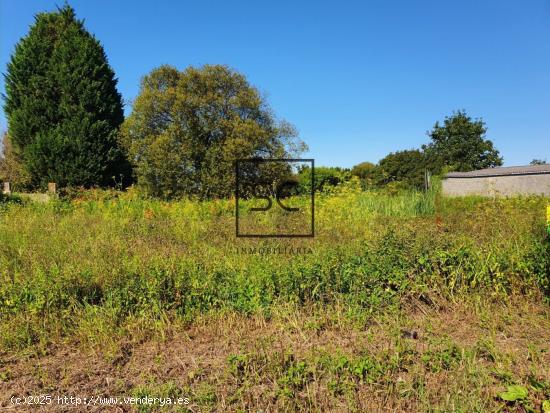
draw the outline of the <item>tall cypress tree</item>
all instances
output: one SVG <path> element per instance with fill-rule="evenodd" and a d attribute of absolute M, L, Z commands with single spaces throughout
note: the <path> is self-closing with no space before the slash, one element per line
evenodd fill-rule
<path fill-rule="evenodd" d="M 42 186 L 47 182 L 56 182 L 62 186 L 68 185 L 75 186 L 113 185 L 121 180 L 126 181 L 130 178 L 130 169 L 117 141 L 117 131 L 123 120 L 122 101 L 116 87 L 117 82 L 101 45 L 94 36 L 84 29 L 83 21 L 77 19 L 73 8 L 66 5 L 55 12 L 38 14 L 28 34 L 19 41 L 7 67 L 5 103 L 4 107 L 8 120 L 8 131 L 13 144 L 30 175 L 34 187 Z"/>

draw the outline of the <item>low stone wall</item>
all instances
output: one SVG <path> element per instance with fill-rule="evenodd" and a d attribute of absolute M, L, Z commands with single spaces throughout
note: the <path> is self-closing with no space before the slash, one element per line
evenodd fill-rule
<path fill-rule="evenodd" d="M 44 203 L 49 201 L 51 199 L 57 197 L 57 187 L 56 183 L 48 183 L 48 193 L 41 193 L 37 192 L 33 193 L 15 192 L 16 195 L 23 199 L 29 200 L 33 202 L 40 202 Z M 9 196 L 13 194 L 11 186 L 9 182 L 2 182 L 2 194 Z"/>
<path fill-rule="evenodd" d="M 528 174 L 474 177 L 448 177 L 442 180 L 442 194 L 449 196 L 463 196 L 467 195 L 496 196 L 531 195 L 543 195 L 550 196 L 550 173 L 542 173 L 538 174 Z"/>

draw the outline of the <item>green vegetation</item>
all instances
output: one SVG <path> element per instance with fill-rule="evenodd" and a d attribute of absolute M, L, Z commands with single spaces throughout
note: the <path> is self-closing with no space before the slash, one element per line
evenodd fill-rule
<path fill-rule="evenodd" d="M 2 142 L 2 151 L 0 154 L 0 182 L 9 182 L 12 186 L 12 190 L 21 190 L 29 187 L 30 181 L 30 177 L 28 172 L 22 163 L 20 158 L 15 151 L 7 133 L 5 133 Z"/>
<path fill-rule="evenodd" d="M 170 66 L 161 66 L 143 78 L 139 95 L 134 102 L 132 113 L 126 120 L 122 129 L 122 139 L 134 164 L 139 186 L 148 195 L 167 198 L 185 195 L 206 198 L 228 197 L 233 193 L 235 185 L 235 160 L 246 158 L 288 158 L 302 151 L 304 147 L 297 139 L 295 128 L 286 122 L 277 122 L 267 103 L 257 90 L 249 84 L 244 76 L 225 66 L 219 65 L 206 65 L 200 68 L 190 67 L 181 72 Z M 260 181 L 274 181 L 286 173 L 286 169 L 281 170 L 265 164 Z"/>
<path fill-rule="evenodd" d="M 131 362 L 142 342 L 176 340 L 182 331 L 204 330 L 188 334 L 218 337 L 212 326 L 237 318 L 241 327 L 259 322 L 266 331 L 229 352 L 221 351 L 215 375 L 197 364 L 167 392 L 186 396 L 207 410 L 223 404 L 229 412 L 261 407 L 266 399 L 280 410 L 329 410 L 344 406 L 357 411 L 392 404 L 398 409 L 486 410 L 507 403 L 536 407 L 550 396 L 548 372 L 542 368 L 548 355 L 542 351 L 547 329 L 550 263 L 544 213 L 547 201 L 543 198 L 489 199 L 477 198 L 441 199 L 434 193 L 403 192 L 393 195 L 377 192 L 362 192 L 355 180 L 328 193 L 317 196 L 317 238 L 301 240 L 234 239 L 234 200 L 168 202 L 142 199 L 133 191 L 122 193 L 114 191 L 76 192 L 69 198 L 43 204 L 6 202 L 0 206 L 0 293 L 1 319 L 0 344 L 5 354 L 48 354 L 60 344 L 90 351 L 114 366 Z M 516 335 L 515 326 L 530 310 L 534 321 L 519 323 L 531 329 L 524 348 L 508 352 L 481 331 L 473 342 L 444 334 L 437 320 L 449 316 L 443 308 L 451 308 L 480 319 L 465 327 L 482 326 Z M 159 375 L 124 388 L 132 394 L 165 394 L 167 376 Z M 296 343 L 312 340 L 330 331 L 337 335 L 344 328 L 351 344 L 341 347 L 336 343 L 302 349 Z M 496 397 L 512 385 L 529 386 L 528 396 L 513 402 Z M 284 340 L 286 330 L 298 341 L 284 350 L 266 351 L 266 340 Z M 307 254 L 246 253 L 261 249 L 310 247 Z M 404 338 L 399 329 L 419 326 L 421 341 Z M 474 389 L 460 400 L 452 381 Z M 365 396 L 377 388 L 382 398 Z M 422 308 L 420 320 L 411 308 Z M 452 399 L 441 396 L 439 384 Z M 234 330 L 225 334 L 237 341 Z M 7 377 L 14 373 L 8 368 L 3 374 Z M 283 330 L 268 330 L 280 324 Z"/>
<path fill-rule="evenodd" d="M 34 188 L 43 187 L 50 181 L 62 186 L 70 185 L 74 186 L 113 185 L 130 179 L 130 171 L 117 142 L 118 128 L 123 120 L 121 97 L 116 88 L 116 79 L 101 45 L 84 27 L 83 22 L 76 18 L 74 10 L 66 4 L 56 12 L 38 14 L 28 34 L 18 43 L 7 67 L 6 80 L 5 107 L 13 156 L 22 164 L 29 175 L 28 185 Z"/>
<path fill-rule="evenodd" d="M 405 150 L 392 153 L 381 159 L 375 169 L 370 174 L 376 186 L 381 187 L 388 185 L 392 185 L 396 187 L 416 189 L 421 189 L 424 185 L 424 178 L 425 172 L 428 167 L 426 163 L 424 154 L 419 150 Z"/>
<path fill-rule="evenodd" d="M 236 158 L 288 158 L 306 149 L 291 124 L 277 120 L 266 101 L 241 73 L 220 64 L 179 70 L 165 64 L 145 76 L 129 117 L 123 122 L 121 98 L 103 49 L 67 4 L 56 12 L 39 14 L 28 35 L 19 42 L 7 68 L 5 109 L 9 124 L 0 161 L 0 181 L 10 181 L 17 191 L 39 189 L 52 180 L 60 186 L 60 197 L 34 193 L 0 194 L 0 395 L 52 393 L 187 399 L 190 406 L 135 405 L 127 408 L 140 412 L 167 411 L 397 411 L 462 412 L 501 411 L 550 412 L 550 234 L 544 216 L 549 200 L 541 197 L 499 199 L 439 197 L 437 176 L 429 190 L 422 192 L 425 171 L 468 170 L 502 165 L 502 158 L 486 135 L 485 123 L 459 111 L 433 127 L 430 144 L 418 149 L 390 153 L 376 165 L 366 161 L 352 168 L 316 167 L 316 238 L 299 239 L 235 238 L 235 209 L 250 205 L 255 187 L 238 189 L 245 199 L 234 201 Z M 245 166 L 239 172 L 266 191 L 288 176 L 298 185 L 276 199 L 295 206 L 308 204 L 312 169 L 304 168 L 291 176 L 291 168 L 282 164 L 273 167 L 265 163 L 256 170 Z M 303 211 L 294 215 L 274 207 L 256 221 L 242 212 L 242 228 L 251 234 L 270 228 L 308 226 L 311 218 Z M 81 186 L 125 186 L 131 182 L 132 167 L 138 185 L 125 191 L 77 189 Z"/>
<path fill-rule="evenodd" d="M 499 152 L 494 146 L 491 140 L 486 139 L 487 128 L 482 119 L 473 120 L 463 111 L 458 111 L 444 119 L 443 126 L 437 121 L 428 135 L 432 141 L 420 149 L 414 149 L 394 152 L 387 155 L 375 165 L 368 162 L 364 162 L 353 167 L 351 174 L 360 178 L 364 188 L 373 188 L 388 187 L 392 189 L 402 189 L 406 188 L 419 190 L 423 188 L 426 170 L 433 175 L 440 175 L 448 171 L 466 171 L 501 166 L 502 162 Z M 545 162 L 538 160 L 532 160 L 538 164 Z"/>
<path fill-rule="evenodd" d="M 423 146 L 429 164 L 433 172 L 438 173 L 446 167 L 456 171 L 468 171 L 493 167 L 502 165 L 502 160 L 497 149 L 493 145 L 492 141 L 485 138 L 487 128 L 481 119 L 473 120 L 463 111 L 458 111 L 450 117 L 446 117 L 442 125 L 437 122 L 429 133 L 432 143 Z"/>
<path fill-rule="evenodd" d="M 319 192 L 329 192 L 334 189 L 338 185 L 348 181 L 351 177 L 350 171 L 339 167 L 325 167 L 321 166 L 316 168 L 315 166 L 314 173 L 315 182 L 314 183 L 315 191 Z M 307 194 L 311 192 L 311 167 L 304 167 L 299 170 L 297 178 L 300 188 L 300 192 Z"/>
<path fill-rule="evenodd" d="M 55 12 L 38 14 L 28 34 L 19 41 L 7 69 L 5 110 L 10 132 L 4 136 L 4 152 L 0 160 L 0 180 L 12 182 L 18 189 L 44 188 L 47 182 L 56 182 L 59 187 L 127 186 L 135 177 L 143 194 L 165 199 L 192 196 L 202 199 L 229 198 L 233 193 L 235 160 L 246 158 L 294 158 L 306 149 L 293 126 L 285 121 L 278 121 L 265 99 L 240 73 L 224 65 L 207 65 L 198 68 L 190 67 L 182 71 L 168 65 L 158 67 L 145 76 L 129 117 L 124 121 L 121 98 L 116 88 L 116 79 L 101 45 L 84 27 L 70 6 L 66 5 Z M 389 186 L 390 190 L 423 188 L 425 171 L 437 174 L 449 169 L 463 171 L 502 165 L 502 159 L 490 140 L 485 138 L 487 128 L 482 120 L 473 120 L 462 110 L 445 118 L 442 126 L 437 121 L 429 135 L 432 141 L 421 148 L 390 153 L 375 165 L 365 161 L 351 170 L 335 167 L 317 167 L 317 191 L 328 190 L 354 176 L 359 179 L 364 190 Z M 289 174 L 288 168 L 263 165 L 258 181 L 276 183 Z M 307 193 L 308 188 L 303 173 L 296 178 Z"/>

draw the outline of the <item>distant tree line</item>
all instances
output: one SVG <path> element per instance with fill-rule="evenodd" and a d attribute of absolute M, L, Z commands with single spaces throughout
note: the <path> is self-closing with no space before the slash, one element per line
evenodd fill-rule
<path fill-rule="evenodd" d="M 379 187 L 391 184 L 400 187 L 421 189 L 424 185 L 426 170 L 431 174 L 438 175 L 448 171 L 469 171 L 494 167 L 502 165 L 502 158 L 492 142 L 486 138 L 486 126 L 482 119 L 473 119 L 467 115 L 465 111 L 460 110 L 444 119 L 443 124 L 436 122 L 431 131 L 427 132 L 430 142 L 419 149 L 413 149 L 394 152 L 387 155 L 376 164 L 364 163 L 355 166 L 351 171 L 352 175 L 359 177 L 365 186 Z"/>
<path fill-rule="evenodd" d="M 117 80 L 99 41 L 87 31 L 70 6 L 66 5 L 53 12 L 38 14 L 27 35 L 19 41 L 7 67 L 4 109 L 8 120 L 8 132 L 3 137 L 3 154 L 0 158 L 0 179 L 12 182 L 20 188 L 33 190 L 44 187 L 49 182 L 55 182 L 60 186 L 125 186 L 135 183 L 148 195 L 167 198 L 188 195 L 206 198 L 230 196 L 235 188 L 234 160 L 241 158 L 277 158 L 296 157 L 307 148 L 289 122 L 278 120 L 263 96 L 239 73 L 226 66 L 209 64 L 198 68 L 190 67 L 182 71 L 167 65 L 155 69 L 142 78 L 139 94 L 128 117 L 124 120 L 122 99 L 117 89 Z M 422 188 L 426 169 L 436 175 L 448 170 L 466 171 L 502 165 L 502 159 L 491 141 L 485 137 L 487 129 L 482 119 L 472 119 L 462 110 L 435 124 L 429 134 L 430 142 L 420 148 L 390 153 L 377 163 L 363 162 L 351 168 L 316 167 L 315 190 L 321 191 L 357 177 L 365 189 L 392 185 L 407 188 Z M 283 166 L 264 166 L 258 173 L 261 179 L 275 181 L 289 175 L 289 170 Z M 295 178 L 308 191 L 308 170 L 302 169 Z"/>
<path fill-rule="evenodd" d="M 426 171 L 433 175 L 438 175 L 448 171 L 468 171 L 494 167 L 502 165 L 502 159 L 491 141 L 486 138 L 487 129 L 484 122 L 480 119 L 473 120 L 463 111 L 458 111 L 443 120 L 443 124 L 437 122 L 427 134 L 430 138 L 430 142 L 419 149 L 414 149 L 392 152 L 375 164 L 370 162 L 363 162 L 350 169 L 345 169 L 337 167 L 327 168 L 316 168 L 315 174 L 318 178 L 317 190 L 322 190 L 328 186 L 335 185 L 348 180 L 352 177 L 358 177 L 364 189 L 382 188 L 389 185 L 397 189 L 423 189 L 425 182 Z"/>

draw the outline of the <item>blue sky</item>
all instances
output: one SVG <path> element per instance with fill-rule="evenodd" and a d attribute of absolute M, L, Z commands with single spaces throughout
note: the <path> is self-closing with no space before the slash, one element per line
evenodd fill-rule
<path fill-rule="evenodd" d="M 266 95 L 276 114 L 296 125 L 317 164 L 351 166 L 362 161 L 377 161 L 392 151 L 413 148 L 427 142 L 426 131 L 456 109 L 464 109 L 473 117 L 483 117 L 489 129 L 488 134 L 504 157 L 505 165 L 527 164 L 532 158 L 550 158 L 550 0 L 420 1 L 400 0 L 350 2 L 248 1 L 95 1 L 71 0 L 78 15 L 102 43 L 119 80 L 119 90 L 128 104 L 137 95 L 140 77 L 160 64 L 168 63 L 183 69 L 190 65 L 225 63 L 245 74 L 252 83 Z M 35 13 L 53 9 L 64 0 L 0 0 L 0 66 L 3 73 L 16 43 L 26 33 Z M 3 111 L 0 117 L 0 129 L 7 129 Z"/>

